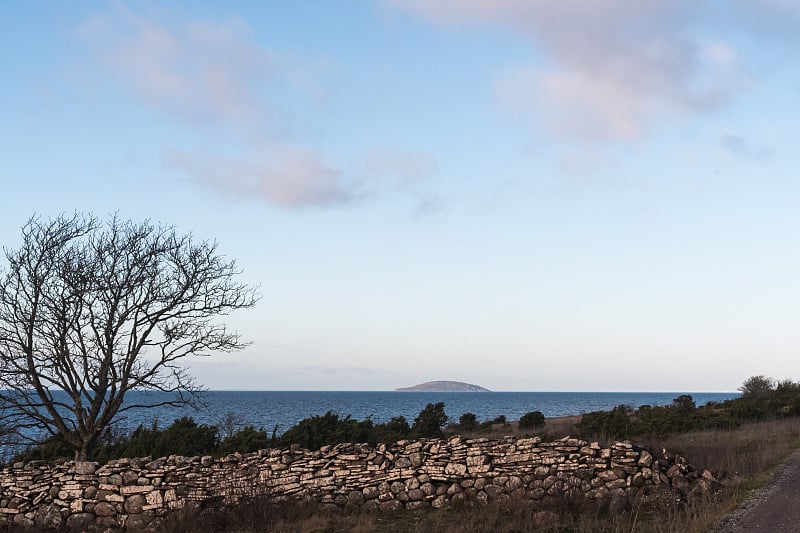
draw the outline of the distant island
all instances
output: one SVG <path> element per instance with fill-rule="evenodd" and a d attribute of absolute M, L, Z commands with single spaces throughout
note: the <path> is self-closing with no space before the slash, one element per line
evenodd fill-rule
<path fill-rule="evenodd" d="M 454 381 L 431 381 L 409 387 L 395 389 L 395 391 L 402 392 L 473 392 L 477 393 L 486 392 L 491 392 L 490 390 L 477 385 Z"/>

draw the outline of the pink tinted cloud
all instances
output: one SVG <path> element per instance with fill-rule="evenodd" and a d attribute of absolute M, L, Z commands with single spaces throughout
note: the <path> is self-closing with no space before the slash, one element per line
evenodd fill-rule
<path fill-rule="evenodd" d="M 82 36 L 92 44 L 97 60 L 145 105 L 192 128 L 201 135 L 206 129 L 225 132 L 232 144 L 239 147 L 237 157 L 224 156 L 213 149 L 202 151 L 174 148 L 167 150 L 166 163 L 208 188 L 233 198 L 259 199 L 280 207 L 303 207 L 328 205 L 351 201 L 358 193 L 353 183 L 345 180 L 343 171 L 326 161 L 321 152 L 298 142 L 287 142 L 270 133 L 273 103 L 266 96 L 272 84 L 287 82 L 280 76 L 287 73 L 275 67 L 269 52 L 257 44 L 247 23 L 237 17 L 221 22 L 189 20 L 173 20 L 165 13 L 140 13 L 120 3 L 109 14 L 93 18 L 81 30 Z"/>
<path fill-rule="evenodd" d="M 194 21 L 175 22 L 160 14 L 141 14 L 120 3 L 108 14 L 94 18 L 82 28 L 82 33 L 93 46 L 99 59 L 108 68 L 145 103 L 189 123 L 222 123 L 241 126 L 244 122 L 255 122 L 267 118 L 268 104 L 260 94 L 274 76 L 270 54 L 255 44 L 246 21 L 236 18 L 220 22 Z"/>
<path fill-rule="evenodd" d="M 357 159 L 373 162 L 369 172 L 364 172 L 360 162 L 348 171 L 329 161 L 320 150 L 289 135 L 274 133 L 288 129 L 283 122 L 294 122 L 274 110 L 284 107 L 270 95 L 275 87 L 292 90 L 317 102 L 325 99 L 325 91 L 314 79 L 325 63 L 294 58 L 294 64 L 276 60 L 269 51 L 260 46 L 246 21 L 235 17 L 221 21 L 190 20 L 175 17 L 169 12 L 136 10 L 123 3 L 116 3 L 112 10 L 85 23 L 79 33 L 91 46 L 95 61 L 122 86 L 148 107 L 189 127 L 201 138 L 205 131 L 223 132 L 237 156 L 224 155 L 213 147 L 203 150 L 173 147 L 166 150 L 165 163 L 211 190 L 233 199 L 255 199 L 283 208 L 301 208 L 350 203 L 388 188 L 397 180 L 421 179 L 432 166 L 430 157 L 386 149 L 377 160 L 371 149 Z"/>
<path fill-rule="evenodd" d="M 234 159 L 211 154 L 172 149 L 166 152 L 166 164 L 185 173 L 206 187 L 220 191 L 230 198 L 240 200 L 263 200 L 277 206 L 291 208 L 316 207 L 351 202 L 359 197 L 356 185 L 346 185 L 339 170 L 326 164 L 315 152 L 299 147 L 284 147 L 271 157 Z"/>
<path fill-rule="evenodd" d="M 568 136 L 589 140 L 636 137 L 641 134 L 655 117 L 670 110 L 701 111 L 721 105 L 742 88 L 742 72 L 735 52 L 729 44 L 697 35 L 694 26 L 707 12 L 705 3 L 688 0 L 558 0 L 444 0 L 436 2 L 421 0 L 388 0 L 392 4 L 440 24 L 490 24 L 510 28 L 529 40 L 549 57 L 549 65 L 521 65 L 500 75 L 495 86 L 501 107 L 517 112 L 534 113 L 546 120 L 552 130 Z M 716 54 L 724 48 L 732 53 Z"/>

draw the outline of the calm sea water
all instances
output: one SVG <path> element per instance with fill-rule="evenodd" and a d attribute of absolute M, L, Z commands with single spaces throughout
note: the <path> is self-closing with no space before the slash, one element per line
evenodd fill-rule
<path fill-rule="evenodd" d="M 476 413 L 479 422 L 503 415 L 509 420 L 517 420 L 525 413 L 536 410 L 540 411 L 547 417 L 573 415 L 600 410 L 607 410 L 619 405 L 638 407 L 642 405 L 666 405 L 683 392 L 652 393 L 578 392 L 413 393 L 373 391 L 208 391 L 203 396 L 203 405 L 200 409 L 163 407 L 130 413 L 120 424 L 120 429 L 131 430 L 141 423 L 148 425 L 155 419 L 162 428 L 180 416 L 192 416 L 198 423 L 217 424 L 229 413 L 233 413 L 240 422 L 271 430 L 277 425 L 279 434 L 304 418 L 332 411 L 343 417 L 349 415 L 359 420 L 371 417 L 376 422 L 384 422 L 395 416 L 404 416 L 410 423 L 428 403 L 444 402 L 447 415 L 455 421 L 466 412 Z M 720 401 L 737 397 L 737 393 L 691 392 L 698 407 L 710 401 Z M 127 401 L 136 401 L 135 395 L 131 395 Z"/>

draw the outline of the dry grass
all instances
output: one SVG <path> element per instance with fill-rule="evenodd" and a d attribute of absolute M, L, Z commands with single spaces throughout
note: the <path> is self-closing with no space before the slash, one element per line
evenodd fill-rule
<path fill-rule="evenodd" d="M 800 418 L 791 418 L 780 420 L 755 423 L 746 425 L 734 430 L 723 430 L 687 433 L 656 442 L 644 443 L 652 445 L 659 445 L 684 456 L 689 462 L 700 465 L 721 475 L 729 483 L 738 479 L 748 478 L 771 469 L 783 458 L 800 445 Z"/>
<path fill-rule="evenodd" d="M 581 415 L 576 415 L 574 416 L 570 416 L 547 419 L 545 422 L 545 432 L 550 435 L 557 436 L 577 435 L 576 425 L 581 421 Z"/>
<path fill-rule="evenodd" d="M 570 435 L 576 435 L 577 431 L 575 426 L 581 419 L 581 415 L 569 416 L 545 419 L 545 427 L 537 430 L 521 430 L 517 421 L 511 421 L 504 423 L 498 423 L 492 424 L 491 428 L 480 428 L 468 433 L 461 433 L 468 438 L 479 438 L 483 437 L 492 438 L 496 438 L 504 436 L 511 436 L 522 437 L 536 435 L 541 435 L 553 437 L 560 437 Z"/>

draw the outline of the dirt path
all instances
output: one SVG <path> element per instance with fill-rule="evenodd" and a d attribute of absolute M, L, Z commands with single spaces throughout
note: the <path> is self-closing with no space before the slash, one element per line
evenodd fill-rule
<path fill-rule="evenodd" d="M 710 531 L 713 533 L 740 533 L 759 532 L 782 533 L 800 532 L 800 450 L 796 450 L 778 469 L 766 487 L 758 492 L 744 507 L 727 516 Z"/>

